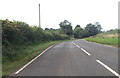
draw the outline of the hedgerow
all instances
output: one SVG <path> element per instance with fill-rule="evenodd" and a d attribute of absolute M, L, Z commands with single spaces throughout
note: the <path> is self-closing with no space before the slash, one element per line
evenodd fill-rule
<path fill-rule="evenodd" d="M 4 57 L 11 59 L 15 56 L 16 56 L 21 53 L 18 53 L 15 51 L 20 49 L 20 46 L 24 45 L 28 46 L 26 45 L 33 45 L 43 43 L 50 41 L 59 40 L 69 39 L 69 37 L 67 35 L 59 33 L 60 32 L 54 31 L 47 31 L 42 29 L 42 28 L 35 26 L 30 26 L 24 22 L 17 21 L 1 20 L 0 20 L 2 23 L 2 46 L 3 52 L 2 50 L 3 56 Z"/>

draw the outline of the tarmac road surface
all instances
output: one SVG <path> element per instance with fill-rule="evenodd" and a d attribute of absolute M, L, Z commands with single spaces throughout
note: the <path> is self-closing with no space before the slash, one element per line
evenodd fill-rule
<path fill-rule="evenodd" d="M 48 50 L 34 61 L 31 63 L 18 73 L 13 75 L 16 76 L 118 76 L 118 48 L 108 46 L 92 42 L 89 42 L 82 39 L 78 39 L 80 40 L 66 41 L 68 42 L 62 42 L 58 44 L 57 44 Z"/>

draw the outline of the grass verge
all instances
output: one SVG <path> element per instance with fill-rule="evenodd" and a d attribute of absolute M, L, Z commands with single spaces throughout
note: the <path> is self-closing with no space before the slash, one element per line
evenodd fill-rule
<path fill-rule="evenodd" d="M 44 43 L 39 44 L 37 45 L 31 46 L 27 46 L 27 48 L 21 50 L 22 51 L 23 51 L 28 54 L 23 54 L 25 55 L 21 54 L 19 55 L 19 59 L 18 57 L 15 57 L 16 60 L 12 61 L 7 61 L 2 64 L 2 69 L 3 67 L 2 72 L 2 76 L 5 77 L 3 76 L 8 76 L 13 72 L 17 70 L 27 63 L 39 54 L 47 48 L 52 45 L 56 43 L 62 42 L 65 41 L 70 41 L 68 40 L 62 40 L 58 41 L 52 41 Z M 19 51 L 20 53 L 20 49 Z"/>
<path fill-rule="evenodd" d="M 117 37 L 113 38 L 85 38 L 85 40 L 98 43 L 109 45 L 117 47 L 120 46 L 120 43 L 118 46 L 118 42 L 119 40 L 120 42 L 120 40 L 117 39 L 119 38 Z"/>

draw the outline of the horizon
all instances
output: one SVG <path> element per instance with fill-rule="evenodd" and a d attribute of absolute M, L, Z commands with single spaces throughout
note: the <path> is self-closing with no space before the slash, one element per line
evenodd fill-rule
<path fill-rule="evenodd" d="M 93 0 L 89 1 L 89 0 L 82 1 L 78 0 L 74 1 L 75 0 L 68 1 L 70 0 L 57 0 L 59 1 L 54 0 L 48 1 L 50 0 L 36 0 L 22 1 L 24 0 L 18 1 L 14 0 L 10 1 L 8 0 L 3 0 L 5 1 L 1 1 L 0 5 L 1 13 L 0 17 L 4 20 L 7 19 L 11 21 L 13 20 L 25 22 L 31 26 L 35 26 L 34 25 L 38 26 L 39 24 L 39 9 L 38 5 L 40 2 L 41 8 L 40 7 L 41 21 L 41 28 L 45 29 L 46 28 L 52 28 L 56 29 L 60 28 L 59 23 L 65 20 L 65 19 L 69 21 L 72 25 L 73 29 L 74 29 L 76 25 L 80 25 L 83 29 L 87 24 L 97 22 L 101 23 L 102 31 L 106 30 L 105 31 L 112 29 L 114 29 L 118 28 L 118 1 L 120 0 L 113 1 L 115 0 L 108 0 L 104 1 L 104 0 L 99 1 Z M 3 6 L 6 5 L 3 9 L 2 5 Z M 22 7 L 21 5 L 22 3 Z M 7 1 L 7 4 L 6 2 Z"/>
<path fill-rule="evenodd" d="M 40 27 L 38 25 L 30 25 L 27 23 L 23 21 L 19 21 L 19 22 L 23 22 L 29 25 L 29 26 L 37 26 L 37 27 Z M 109 31 L 109 30 L 115 30 L 115 29 L 119 29 L 119 28 L 109 29 L 109 30 L 101 30 L 106 32 L 106 31 Z M 18 20 L 0 19 L 0 20 L 8 20 L 13 22 L 13 21 L 17 21 Z M 59 29 L 61 27 L 59 26 L 59 28 L 52 28 L 52 29 Z M 72 26 L 73 31 L 75 29 L 75 27 L 73 28 L 73 26 Z M 81 28 L 85 29 L 85 27 L 82 27 L 80 26 Z M 45 30 L 45 28 L 41 28 Z M 76 24 L 79 25 L 79 24 Z M 103 27 L 101 26 L 101 27 Z M 92 23 L 93 24 L 93 23 Z M 46 27 L 47 28 L 47 27 Z M 49 29 L 50 29 L 50 28 Z M 103 28 L 102 28 L 103 29 Z"/>

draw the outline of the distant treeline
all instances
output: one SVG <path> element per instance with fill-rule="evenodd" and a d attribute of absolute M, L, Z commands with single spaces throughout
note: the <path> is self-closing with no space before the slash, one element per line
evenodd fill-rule
<path fill-rule="evenodd" d="M 35 26 L 30 26 L 24 22 L 17 21 L 1 20 L 0 20 L 2 24 L 2 42 L 3 56 L 11 57 L 17 54 L 16 53 L 16 52 L 13 51 L 18 48 L 18 46 L 26 45 L 30 45 L 42 43 L 50 41 L 59 40 L 69 39 L 70 38 L 66 35 L 61 33 L 59 33 L 59 29 L 55 30 L 47 31 L 42 29 L 42 28 Z"/>
<path fill-rule="evenodd" d="M 99 33 L 100 33 L 102 28 L 99 22 L 95 22 L 95 24 L 90 23 L 86 25 L 86 27 L 85 28 L 81 28 L 81 26 L 79 25 L 76 26 L 74 30 L 74 37 L 77 38 L 84 38 L 92 36 L 94 36 Z"/>
<path fill-rule="evenodd" d="M 63 22 L 59 22 L 61 23 L 59 24 L 62 31 L 62 33 L 66 34 L 67 35 L 71 36 L 71 35 L 75 37 L 73 38 L 79 38 L 77 39 L 84 38 L 96 35 L 96 34 L 100 33 L 102 28 L 100 23 L 99 22 L 95 22 L 94 24 L 91 23 L 87 24 L 85 28 L 81 28 L 81 26 L 79 25 L 76 26 L 74 30 L 73 30 L 71 25 L 72 25 L 69 21 L 65 20 Z"/>

